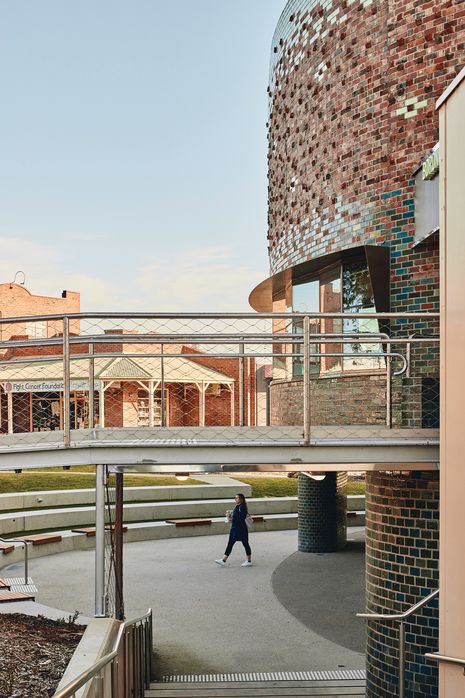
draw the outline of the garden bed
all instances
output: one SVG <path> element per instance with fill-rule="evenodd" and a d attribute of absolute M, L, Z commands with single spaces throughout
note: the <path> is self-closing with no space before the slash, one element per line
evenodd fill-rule
<path fill-rule="evenodd" d="M 0 698 L 46 698 L 53 696 L 78 643 L 86 627 L 74 624 L 72 618 L 56 621 L 40 616 L 36 617 L 20 614 L 0 613 Z"/>

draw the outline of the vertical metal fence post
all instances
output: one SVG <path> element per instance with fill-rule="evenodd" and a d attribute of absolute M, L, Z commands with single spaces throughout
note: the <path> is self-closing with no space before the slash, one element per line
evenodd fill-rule
<path fill-rule="evenodd" d="M 389 342 L 386 346 L 386 424 L 388 428 L 392 428 L 392 364 L 390 355 L 391 353 L 391 345 Z"/>
<path fill-rule="evenodd" d="M 398 640 L 399 644 L 399 687 L 398 694 L 399 698 L 405 698 L 405 625 L 404 621 L 400 621 L 399 628 Z"/>
<path fill-rule="evenodd" d="M 164 347 L 162 343 L 161 348 L 161 362 L 160 366 L 161 378 L 161 418 L 160 422 L 162 427 L 166 426 L 165 413 L 165 387 L 164 364 L 164 358 L 163 360 Z"/>
<path fill-rule="evenodd" d="M 69 318 L 65 317 L 63 319 L 63 378 L 64 382 L 63 389 L 63 420 L 64 444 L 65 448 L 70 446 L 70 359 L 69 336 Z"/>
<path fill-rule="evenodd" d="M 95 557 L 95 617 L 105 617 L 105 472 L 106 466 L 99 463 L 96 467 L 96 487 L 95 508 L 96 534 Z"/>
<path fill-rule="evenodd" d="M 150 609 L 149 619 L 148 624 L 148 630 L 149 652 L 149 676 L 150 682 L 154 674 L 154 667 L 153 644 L 153 616 L 152 609 Z"/>
<path fill-rule="evenodd" d="M 29 581 L 28 580 L 28 559 L 29 555 L 28 550 L 28 543 L 25 539 L 24 541 L 24 545 L 25 561 L 25 570 L 24 574 L 25 578 L 25 585 L 28 585 Z"/>
<path fill-rule="evenodd" d="M 115 518 L 114 529 L 112 533 L 114 537 L 115 563 L 115 593 L 116 597 L 115 602 L 115 616 L 117 620 L 124 620 L 123 570 L 123 507 L 124 485 L 123 481 L 124 475 L 119 472 L 115 474 L 116 483 L 115 488 Z"/>
<path fill-rule="evenodd" d="M 92 341 L 89 345 L 89 392 L 89 428 L 93 430 L 95 425 L 94 404 L 95 378 L 94 344 Z"/>
<path fill-rule="evenodd" d="M 311 417 L 311 393 L 310 370 L 310 317 L 304 317 L 303 324 L 303 401 L 303 412 L 304 422 L 303 426 L 304 436 L 304 445 L 309 445 L 310 441 Z"/>
<path fill-rule="evenodd" d="M 241 426 L 245 426 L 245 389 L 244 352 L 245 346 L 243 340 L 238 344 L 240 357 L 239 360 L 239 424 Z"/>

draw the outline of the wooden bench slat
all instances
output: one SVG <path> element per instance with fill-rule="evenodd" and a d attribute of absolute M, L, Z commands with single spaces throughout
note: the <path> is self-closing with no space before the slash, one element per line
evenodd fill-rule
<path fill-rule="evenodd" d="M 211 519 L 207 519 L 201 518 L 203 519 L 172 519 L 166 520 L 166 523 L 174 524 L 176 526 L 182 526 L 211 525 L 212 522 Z"/>
<path fill-rule="evenodd" d="M 58 534 L 34 534 L 32 535 L 24 536 L 24 540 L 31 542 L 34 546 L 38 545 L 42 545 L 50 543 L 59 542 L 62 540 L 62 536 Z"/>
<path fill-rule="evenodd" d="M 6 591 L 2 591 L 0 594 L 0 603 L 3 603 L 11 601 L 31 600 L 35 600 L 35 593 L 16 592 Z"/>
<path fill-rule="evenodd" d="M 14 551 L 15 547 L 14 545 L 6 544 L 0 544 L 0 551 L 5 555 L 10 553 Z"/>

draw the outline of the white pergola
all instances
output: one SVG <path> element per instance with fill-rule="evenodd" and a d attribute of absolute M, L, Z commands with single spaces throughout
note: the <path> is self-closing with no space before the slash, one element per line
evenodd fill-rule
<path fill-rule="evenodd" d="M 139 356 L 135 358 L 122 355 L 112 358 L 96 356 L 92 358 L 93 366 L 92 389 L 90 383 L 89 359 L 70 359 L 70 391 L 77 390 L 89 393 L 93 390 L 99 391 L 99 408 L 100 426 L 105 427 L 105 392 L 117 383 L 130 382 L 136 384 L 148 393 L 149 401 L 148 426 L 154 427 L 154 392 L 161 389 L 163 397 L 166 384 L 194 385 L 199 393 L 199 426 L 205 426 L 205 403 L 206 393 L 210 385 L 224 385 L 231 393 L 231 426 L 235 425 L 234 394 L 234 378 L 184 357 L 182 355 L 168 358 Z M 0 367 L 0 382 L 7 396 L 8 433 L 13 433 L 13 393 L 56 392 L 64 392 L 63 360 L 35 360 L 28 357 L 27 361 L 4 362 Z"/>

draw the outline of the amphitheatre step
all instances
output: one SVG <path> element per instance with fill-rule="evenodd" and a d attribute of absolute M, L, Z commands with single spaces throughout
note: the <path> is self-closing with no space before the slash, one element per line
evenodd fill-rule
<path fill-rule="evenodd" d="M 18 511 L 0 514 L 0 526 L 4 535 L 18 534 L 22 531 L 46 531 L 51 529 L 72 528 L 91 528 L 95 521 L 95 507 L 91 506 L 73 507 L 68 507 L 27 511 Z M 223 516 L 229 503 L 222 499 L 202 499 L 181 501 L 128 503 L 124 503 L 124 518 L 125 524 L 134 522 L 176 519 L 201 518 L 210 518 Z M 249 507 L 252 515 L 288 514 L 297 512 L 298 501 L 296 497 L 276 497 L 272 498 L 249 498 Z"/>
<path fill-rule="evenodd" d="M 218 484 L 159 486 L 125 487 L 125 502 L 140 502 L 173 501 L 211 499 L 232 499 L 239 488 L 248 498 L 251 494 L 252 486 L 225 477 Z M 61 490 L 53 490 L 0 494 L 0 512 L 24 509 L 40 509 L 57 506 L 80 506 L 91 505 L 95 503 L 95 488 L 87 489 Z"/>
<path fill-rule="evenodd" d="M 0 579 L 0 590 L 10 590 L 10 586 L 6 581 L 5 579 Z"/>

